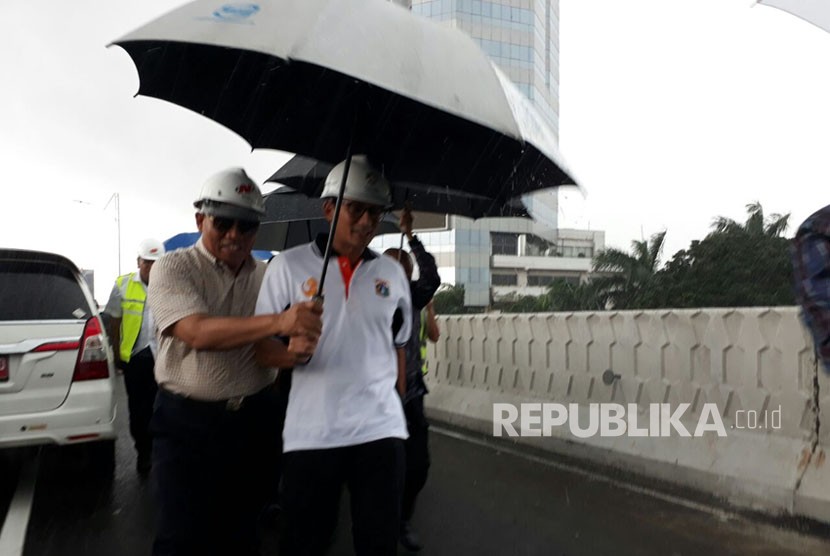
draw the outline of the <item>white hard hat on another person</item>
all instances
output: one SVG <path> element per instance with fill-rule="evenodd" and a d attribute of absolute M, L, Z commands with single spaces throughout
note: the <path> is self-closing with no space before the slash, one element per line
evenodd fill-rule
<path fill-rule="evenodd" d="M 202 213 L 215 216 L 255 221 L 259 221 L 265 212 L 265 205 L 260 189 L 242 168 L 232 168 L 218 173 L 210 177 L 204 184 L 198 199 L 194 202 L 194 206 Z"/>
<path fill-rule="evenodd" d="M 391 202 L 390 184 L 380 171 L 371 165 L 365 155 L 353 155 L 348 174 L 343 198 L 347 200 L 390 208 Z M 340 187 L 346 162 L 344 161 L 335 166 L 326 178 L 321 198 L 337 197 Z"/>
<path fill-rule="evenodd" d="M 138 249 L 138 257 L 144 260 L 155 261 L 165 254 L 166 250 L 162 242 L 152 238 L 147 238 L 140 243 Z"/>

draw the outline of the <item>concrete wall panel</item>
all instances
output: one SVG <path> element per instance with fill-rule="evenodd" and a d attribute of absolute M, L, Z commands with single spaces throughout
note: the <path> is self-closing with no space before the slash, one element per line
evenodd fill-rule
<path fill-rule="evenodd" d="M 575 436 L 568 427 L 554 428 L 552 437 L 516 437 L 517 442 L 588 458 L 714 493 L 736 504 L 772 512 L 795 513 L 830 522 L 830 473 L 825 462 L 825 450 L 830 444 L 830 423 L 820 427 L 820 406 L 830 410 L 830 379 L 823 373 L 819 374 L 809 334 L 803 329 L 795 307 L 566 313 L 523 315 L 508 314 L 440 317 L 442 337 L 429 351 L 427 408 L 434 417 L 480 431 L 492 432 L 494 403 L 552 402 L 576 404 L 581 425 L 590 422 L 591 405 L 600 403 L 637 404 L 638 423 L 649 423 L 651 403 L 668 403 L 672 409 L 690 403 L 680 422 L 694 432 L 706 403 L 714 403 L 728 433 L 724 438 L 711 433 L 698 437 Z M 603 373 L 609 370 L 616 376 L 610 385 L 603 382 Z M 770 423 L 770 415 L 779 409 L 776 422 Z M 753 417 L 757 428 L 746 429 Z"/>

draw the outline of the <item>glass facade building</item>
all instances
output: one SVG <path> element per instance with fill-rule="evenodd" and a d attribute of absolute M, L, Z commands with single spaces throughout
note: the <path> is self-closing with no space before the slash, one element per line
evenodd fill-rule
<path fill-rule="evenodd" d="M 465 31 L 535 105 L 546 118 L 554 130 L 558 132 L 558 71 L 559 0 L 412 0 L 411 7 L 413 13 L 442 22 Z"/>
<path fill-rule="evenodd" d="M 451 216 L 447 220 L 445 229 L 438 231 L 421 230 L 417 233 L 429 251 L 436 256 L 443 283 L 463 284 L 465 288 L 465 305 L 486 306 L 490 304 L 496 286 L 528 286 L 549 281 L 564 254 L 558 231 L 558 198 L 555 192 L 544 192 L 526 196 L 524 200 L 535 220 L 511 218 L 475 220 Z M 413 13 L 459 29 L 467 33 L 531 101 L 557 135 L 559 116 L 559 0 L 414 0 L 410 1 L 392 0 L 411 9 Z M 515 269 L 498 267 L 497 260 L 508 266 L 525 256 L 550 258 L 544 279 Z M 380 249 L 395 246 L 395 238 L 378 238 L 374 246 Z M 574 273 L 573 268 L 563 276 L 572 278 L 586 274 Z M 597 247 L 590 244 L 586 253 L 591 252 Z M 539 244 L 552 247 L 538 248 Z"/>

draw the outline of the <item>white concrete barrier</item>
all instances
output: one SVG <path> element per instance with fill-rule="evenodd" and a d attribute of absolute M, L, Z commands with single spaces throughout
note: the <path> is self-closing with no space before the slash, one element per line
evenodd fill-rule
<path fill-rule="evenodd" d="M 830 523 L 830 471 L 825 463 L 825 448 L 830 442 L 830 418 L 823 428 L 815 402 L 818 387 L 818 405 L 830 409 L 830 380 L 817 369 L 810 335 L 801 325 L 796 307 L 767 308 L 484 315 L 440 317 L 441 339 L 429 349 L 427 409 L 434 418 L 492 435 L 494 404 L 574 404 L 582 429 L 590 422 L 591 404 L 622 404 L 629 420 L 635 414 L 640 428 L 649 426 L 652 404 L 667 404 L 671 412 L 690 403 L 679 422 L 693 434 L 700 420 L 723 422 L 725 437 L 711 431 L 685 438 L 672 429 L 669 436 L 632 436 L 630 429 L 620 436 L 576 436 L 568 425 L 551 427 L 551 436 L 518 436 L 515 442 L 590 460 L 711 493 L 735 505 L 775 513 L 802 515 Z M 541 429 L 541 410 L 527 415 L 540 420 L 531 422 L 528 432 Z M 603 374 L 610 370 L 615 376 L 611 384 L 603 382 Z M 706 413 L 713 408 L 718 420 Z"/>

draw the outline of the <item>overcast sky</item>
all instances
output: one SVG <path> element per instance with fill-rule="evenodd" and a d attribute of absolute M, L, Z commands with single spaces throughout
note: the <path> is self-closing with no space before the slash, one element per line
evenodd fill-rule
<path fill-rule="evenodd" d="M 794 226 L 828 201 L 830 137 L 830 35 L 781 11 L 742 0 L 560 0 L 560 142 L 563 153 L 589 194 L 585 201 L 575 192 L 561 194 L 560 226 L 605 230 L 608 245 L 628 249 L 631 240 L 668 230 L 665 258 L 705 235 L 715 215 L 743 219 L 747 202 L 760 201 L 767 212 L 791 213 Z M 116 211 L 105 204 L 115 192 L 121 196 L 122 272 L 134 268 L 136 244 L 147 235 L 163 239 L 179 232 L 195 230 L 191 205 L 205 177 L 230 165 L 244 166 L 260 182 L 289 157 L 284 153 L 251 150 L 243 140 L 210 120 L 161 101 L 133 96 L 139 87 L 135 68 L 123 50 L 106 44 L 182 2 L 177 0 L 4 0 L 0 5 L 0 147 L 3 181 L 0 202 L 0 234 L 3 246 L 35 248 L 64 253 L 80 266 L 96 269 L 96 297 L 103 300 L 117 271 Z"/>

